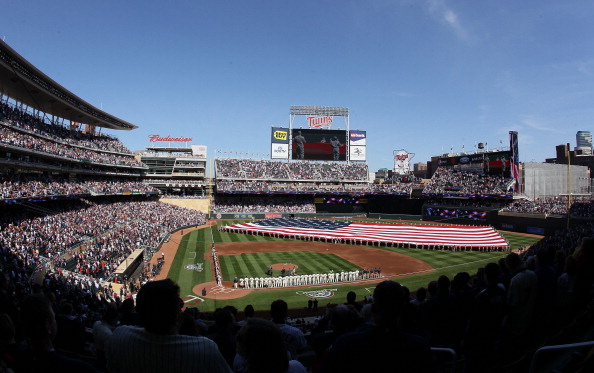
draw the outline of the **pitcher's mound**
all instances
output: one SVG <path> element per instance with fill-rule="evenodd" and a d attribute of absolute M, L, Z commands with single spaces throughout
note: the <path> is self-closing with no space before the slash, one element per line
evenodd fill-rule
<path fill-rule="evenodd" d="M 300 268 L 296 265 L 291 263 L 279 263 L 275 264 L 272 264 L 271 266 L 273 270 L 282 270 L 283 268 L 287 270 L 292 269 L 296 269 Z"/>

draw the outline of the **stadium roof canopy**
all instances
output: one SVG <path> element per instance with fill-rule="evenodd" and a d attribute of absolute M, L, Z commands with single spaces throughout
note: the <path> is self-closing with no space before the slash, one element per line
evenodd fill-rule
<path fill-rule="evenodd" d="M 39 70 L 8 46 L 4 41 L 0 40 L 0 93 L 5 95 L 17 101 L 48 114 L 69 120 L 69 121 L 118 130 L 131 130 L 138 127 L 109 114 L 89 104 L 60 85 Z"/>

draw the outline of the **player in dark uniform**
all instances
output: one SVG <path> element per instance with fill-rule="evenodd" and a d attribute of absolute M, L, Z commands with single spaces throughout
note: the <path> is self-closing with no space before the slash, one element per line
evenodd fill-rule
<path fill-rule="evenodd" d="M 306 141 L 302 134 L 299 130 L 297 136 L 294 137 L 293 140 L 296 144 L 296 153 L 297 159 L 304 159 L 304 153 L 305 149 L 304 148 Z"/>
<path fill-rule="evenodd" d="M 339 161 L 340 150 L 340 146 L 342 146 L 342 145 L 337 138 L 338 137 L 332 137 L 331 141 L 330 142 L 332 148 L 332 152 L 333 160 L 337 161 L 338 159 Z"/>

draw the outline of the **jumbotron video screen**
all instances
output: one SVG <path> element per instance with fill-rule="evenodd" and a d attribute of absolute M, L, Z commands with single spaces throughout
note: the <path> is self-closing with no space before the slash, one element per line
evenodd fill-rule
<path fill-rule="evenodd" d="M 341 130 L 305 129 L 292 129 L 292 135 L 291 152 L 293 160 L 322 160 L 347 161 L 346 153 L 347 149 L 347 130 Z"/>

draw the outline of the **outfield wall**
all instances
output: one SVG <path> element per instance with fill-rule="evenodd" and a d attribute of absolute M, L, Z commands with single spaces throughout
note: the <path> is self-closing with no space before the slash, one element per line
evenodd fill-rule
<path fill-rule="evenodd" d="M 344 218 L 350 219 L 367 217 L 367 214 L 363 213 L 277 213 L 248 212 L 244 213 L 212 213 L 208 215 L 208 219 L 262 219 L 285 218 L 308 219 L 315 219 Z"/>
<path fill-rule="evenodd" d="M 555 215 L 515 213 L 501 212 L 497 210 L 491 210 L 483 208 L 476 208 L 477 212 L 485 212 L 485 218 L 481 220 L 474 220 L 466 218 L 453 218 L 441 216 L 432 216 L 427 214 L 427 209 L 424 207 L 424 213 L 423 220 L 428 221 L 440 222 L 450 224 L 475 225 L 489 225 L 499 230 L 540 235 L 553 235 L 556 231 L 567 227 L 567 217 Z M 473 209 L 468 207 L 434 206 L 428 206 L 428 207 L 454 210 L 458 209 L 463 210 L 468 210 Z M 587 219 L 571 219 L 571 225 L 579 224 L 591 220 Z"/>

